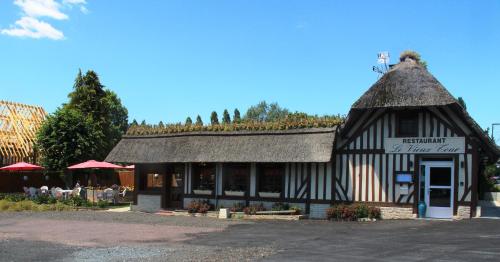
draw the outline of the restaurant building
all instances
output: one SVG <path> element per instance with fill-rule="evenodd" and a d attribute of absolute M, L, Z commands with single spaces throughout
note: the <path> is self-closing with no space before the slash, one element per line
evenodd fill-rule
<path fill-rule="evenodd" d="M 387 72 L 364 94 L 353 105 L 343 125 L 332 128 L 309 128 L 288 130 L 205 132 L 189 132 L 161 135 L 125 136 L 107 157 L 106 161 L 135 164 L 135 184 L 134 209 L 152 212 L 161 209 L 185 208 L 189 202 L 196 199 L 207 199 L 218 207 L 230 207 L 238 201 L 246 205 L 260 203 L 269 208 L 276 202 L 285 202 L 298 206 L 313 218 L 325 218 L 325 210 L 334 203 L 363 203 L 381 207 L 383 218 L 412 218 L 416 216 L 419 202 L 425 202 L 427 207 L 426 217 L 445 218 L 459 217 L 466 218 L 475 216 L 478 198 L 478 177 L 485 165 L 496 161 L 500 155 L 498 148 L 458 102 L 427 70 L 410 57 L 403 57 L 402 61 Z"/>

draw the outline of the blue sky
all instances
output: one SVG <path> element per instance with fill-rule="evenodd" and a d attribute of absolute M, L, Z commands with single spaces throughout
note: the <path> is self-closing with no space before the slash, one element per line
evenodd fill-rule
<path fill-rule="evenodd" d="M 377 74 L 371 71 L 379 51 L 389 51 L 394 63 L 402 50 L 416 49 L 428 63 L 430 71 L 456 96 L 463 96 L 471 114 L 484 128 L 500 121 L 498 91 L 500 87 L 500 1 L 347 1 L 280 1 L 276 0 L 246 1 L 212 1 L 34 0 L 0 0 L 0 99 L 39 105 L 51 112 L 66 101 L 78 69 L 93 69 L 100 75 L 102 83 L 117 93 L 128 110 L 130 119 L 171 122 L 183 121 L 188 116 L 195 117 L 198 113 L 207 121 L 212 110 L 222 112 L 224 108 L 245 110 L 249 106 L 262 100 L 275 101 L 290 109 L 319 114 L 346 114 L 351 104 L 377 80 Z"/>

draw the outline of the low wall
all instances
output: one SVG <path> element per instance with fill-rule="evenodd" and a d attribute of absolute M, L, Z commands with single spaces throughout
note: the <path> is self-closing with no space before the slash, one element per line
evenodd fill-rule
<path fill-rule="evenodd" d="M 485 192 L 484 195 L 484 200 L 491 201 L 500 201 L 500 192 Z"/>
<path fill-rule="evenodd" d="M 133 211 L 148 212 L 153 213 L 159 211 L 161 208 L 161 195 L 146 195 L 138 194 L 137 197 L 137 205 L 133 205 L 131 209 Z"/>
<path fill-rule="evenodd" d="M 326 219 L 326 213 L 327 209 L 331 206 L 328 204 L 311 204 L 310 207 L 310 212 L 309 216 L 310 218 L 319 219 Z"/>
<path fill-rule="evenodd" d="M 458 206 L 457 211 L 457 216 L 456 214 L 455 218 L 462 219 L 467 219 L 471 218 L 471 210 L 470 206 Z"/>
<path fill-rule="evenodd" d="M 413 208 L 409 207 L 410 208 L 404 207 L 380 207 L 382 220 L 383 219 L 413 219 L 417 217 L 417 214 L 413 214 Z"/>

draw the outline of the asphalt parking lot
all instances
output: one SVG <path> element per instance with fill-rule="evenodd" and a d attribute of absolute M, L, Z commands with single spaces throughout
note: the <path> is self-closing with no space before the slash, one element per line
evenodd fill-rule
<path fill-rule="evenodd" d="M 190 261 L 369 261 L 498 261 L 500 257 L 500 220 L 488 219 L 479 219 L 456 221 L 427 221 L 416 220 L 384 221 L 360 223 L 350 222 L 307 221 L 275 222 L 229 221 L 206 218 L 174 217 L 129 212 L 125 213 L 89 212 L 80 212 L 14 213 L 0 213 L 0 261 Z"/>

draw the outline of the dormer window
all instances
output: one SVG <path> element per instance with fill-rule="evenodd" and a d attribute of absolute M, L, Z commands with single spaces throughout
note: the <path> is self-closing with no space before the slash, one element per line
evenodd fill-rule
<path fill-rule="evenodd" d="M 405 113 L 399 115 L 397 121 L 397 131 L 396 133 L 397 137 L 417 137 L 419 132 L 418 131 L 418 114 L 414 113 Z"/>

